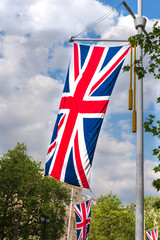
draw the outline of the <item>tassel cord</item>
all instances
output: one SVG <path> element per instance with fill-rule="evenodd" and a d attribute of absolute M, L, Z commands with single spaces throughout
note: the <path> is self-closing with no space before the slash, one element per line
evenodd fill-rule
<path fill-rule="evenodd" d="M 130 53 L 130 83 L 129 94 L 128 109 L 131 110 L 132 110 L 132 108 L 133 102 L 132 104 L 133 100 L 132 102 L 133 97 L 132 82 L 132 46 L 131 44 Z"/>
<path fill-rule="evenodd" d="M 136 43 L 134 46 L 134 83 L 133 92 L 134 90 L 133 97 L 133 105 L 132 120 L 132 132 L 136 132 L 136 124 L 137 126 L 136 121 L 136 74 L 135 70 L 136 64 Z"/>
<path fill-rule="evenodd" d="M 134 103 L 134 104 L 133 108 L 136 109 L 136 73 L 134 69 Z M 136 43 L 134 46 L 134 68 L 136 67 Z"/>

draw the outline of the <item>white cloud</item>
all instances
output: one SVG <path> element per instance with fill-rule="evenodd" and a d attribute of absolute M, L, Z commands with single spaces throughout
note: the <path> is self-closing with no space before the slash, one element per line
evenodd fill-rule
<path fill-rule="evenodd" d="M 52 29 L 52 31 L 57 31 L 61 30 L 63 35 L 67 33 L 73 34 L 78 33 L 83 30 L 85 26 L 92 23 L 100 17 L 111 9 L 111 7 L 103 6 L 100 2 L 92 0 L 86 0 L 79 1 L 77 0 L 73 1 L 69 0 L 61 2 L 62 1 L 54 1 L 48 0 L 44 1 L 42 0 L 37 1 L 29 7 L 28 14 L 32 22 L 32 26 L 37 30 L 47 29 L 48 30 Z M 108 25 L 114 22 L 113 17 L 109 19 Z"/>
<path fill-rule="evenodd" d="M 127 202 L 135 198 L 134 192 L 135 188 L 135 160 L 134 162 L 135 154 L 135 145 L 127 140 L 118 141 L 118 140 L 109 134 L 105 132 L 101 132 L 97 147 L 93 164 L 93 168 L 91 176 L 91 187 L 92 191 L 98 195 L 102 194 L 106 194 L 112 191 L 117 194 L 119 198 Z M 124 195 L 127 193 L 127 196 Z"/>
<path fill-rule="evenodd" d="M 45 161 L 45 156 L 50 139 L 48 138 L 52 135 L 49 133 L 53 130 L 53 126 L 57 113 L 58 107 L 60 98 L 59 97 L 62 90 L 62 85 L 56 80 L 41 75 L 37 75 L 33 78 L 27 79 L 25 82 L 21 83 L 20 88 L 16 90 L 13 94 L 6 99 L 2 97 L 0 103 L 0 116 L 1 136 L 2 136 L 0 141 L 1 151 L 7 151 L 7 147 L 10 146 L 14 147 L 18 141 L 26 143 L 31 153 L 37 151 L 37 156 L 39 156 L 39 160 Z"/>

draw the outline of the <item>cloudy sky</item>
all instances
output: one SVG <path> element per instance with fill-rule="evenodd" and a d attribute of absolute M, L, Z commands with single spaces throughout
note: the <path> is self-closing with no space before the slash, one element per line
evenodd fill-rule
<path fill-rule="evenodd" d="M 29 0 L 25 1 L 19 0 L 0 0 L 0 131 L 1 135 L 0 140 L 0 155 L 2 155 L 10 149 L 14 148 L 17 142 L 25 142 L 28 148 L 28 153 L 35 159 L 41 161 L 43 168 L 46 160 L 46 154 L 52 133 L 64 84 L 67 69 L 72 49 L 72 45 L 68 40 L 72 35 L 75 36 L 81 32 L 88 26 L 120 4 L 120 0 L 73 0 Z M 111 191 L 117 194 L 120 199 L 125 203 L 135 202 L 135 181 L 136 153 L 136 134 L 131 133 L 131 113 L 127 109 L 129 81 L 129 74 L 121 72 L 111 98 L 104 121 L 95 153 L 91 177 L 91 188 L 96 196 L 109 193 Z M 89 32 L 78 37 L 97 36 L 100 38 L 113 39 L 126 39 L 131 35 L 137 34 L 136 33 L 132 17 L 128 14 L 123 5 L 111 14 L 102 22 Z M 145 192 L 145 196 L 153 195 L 158 196 L 152 185 L 152 180 L 158 177 L 153 171 L 153 167 L 157 164 L 157 160 L 152 155 L 152 149 L 157 146 L 158 142 L 149 134 L 144 134 L 144 150 Z M 144 81 L 144 118 L 150 113 L 157 114 L 159 110 L 156 102 L 156 97 L 160 96 L 159 83 L 153 77 L 148 75 Z M 159 18 L 160 0 L 153 0 L 152 5 L 149 0 L 145 1 L 144 14 L 147 19 L 146 31 L 150 31 L 153 24 Z M 137 9 L 136 0 L 126 1 L 136 15 Z M 126 56 L 125 64 L 129 63 L 129 56 Z M 106 43 L 100 43 L 105 47 Z M 90 194 L 86 190 L 84 194 Z M 145 62 L 147 65 L 147 58 Z"/>

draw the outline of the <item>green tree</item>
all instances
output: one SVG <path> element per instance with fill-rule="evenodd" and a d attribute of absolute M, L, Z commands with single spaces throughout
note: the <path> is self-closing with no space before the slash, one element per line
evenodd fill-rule
<path fill-rule="evenodd" d="M 69 194 L 67 189 L 63 187 L 61 183 L 51 178 L 45 177 L 43 175 L 43 170 L 38 162 L 34 161 L 31 157 L 27 155 L 27 149 L 25 144 L 17 143 L 16 147 L 12 150 L 10 150 L 0 158 L 0 239 L 36 239 L 41 239 L 42 231 L 42 226 L 41 217 L 42 213 L 50 218 L 50 222 L 46 226 L 46 239 L 53 239 L 55 240 L 60 239 L 64 232 L 65 206 L 63 203 L 69 204 Z"/>
<path fill-rule="evenodd" d="M 147 67 L 142 67 L 142 62 L 143 58 L 136 60 L 136 62 L 134 70 L 137 74 L 139 79 L 143 77 L 148 73 L 153 74 L 156 79 L 160 79 L 160 26 L 158 26 L 158 22 L 156 22 L 153 26 L 152 31 L 147 34 L 148 35 L 138 34 L 129 38 L 131 45 L 134 45 L 135 43 L 139 45 L 143 51 L 143 57 L 146 56 L 148 57 L 148 63 Z M 160 138 L 160 120 L 156 121 L 155 120 L 155 116 L 150 114 L 148 118 L 146 120 L 144 124 L 145 132 L 149 132 L 153 134 L 153 136 L 157 136 L 159 140 Z M 157 159 L 160 160 L 160 146 L 157 146 L 157 148 L 153 149 L 153 155 L 157 156 Z M 153 185 L 159 192 L 160 188 L 160 179 L 157 179 L 153 181 Z M 160 172 L 160 164 L 154 168 L 155 173 Z M 123 71 L 129 71 L 130 67 L 131 66 L 125 66 Z M 160 97 L 158 98 L 157 99 L 157 103 L 160 103 Z M 160 208 L 160 202 L 157 202 L 157 206 L 159 206 Z M 155 88 L 156 90 L 156 85 Z"/>
<path fill-rule="evenodd" d="M 158 26 L 158 22 L 156 22 L 153 26 L 152 31 L 150 32 L 146 35 L 142 34 L 138 34 L 134 36 L 132 36 L 128 39 L 132 46 L 136 44 L 141 47 L 141 48 L 143 51 L 143 56 L 139 59 L 136 60 L 134 70 L 137 74 L 139 79 L 143 78 L 147 73 L 149 73 L 153 74 L 156 79 L 160 79 L 160 27 Z M 146 67 L 143 67 L 142 64 L 143 59 L 146 55 L 147 56 L 149 61 Z M 124 71 L 129 71 L 130 67 L 129 65 L 123 67 Z"/>
<path fill-rule="evenodd" d="M 148 118 L 146 118 L 146 120 L 144 124 L 145 131 L 148 132 L 153 133 L 151 134 L 155 137 L 156 136 L 160 141 L 160 120 L 156 121 L 155 120 L 155 116 L 150 114 Z M 160 146 L 158 146 L 154 149 L 153 150 L 153 155 L 157 156 L 158 161 L 160 161 Z M 160 180 L 159 178 L 153 181 L 153 185 L 157 190 L 158 192 L 160 189 Z M 154 169 L 155 173 L 160 172 L 160 164 L 158 164 Z M 157 207 L 159 207 L 160 209 L 160 202 L 158 203 L 157 201 Z M 160 98 L 158 98 L 157 101 L 157 103 L 160 103 Z"/>
<path fill-rule="evenodd" d="M 147 230 L 155 227 L 160 226 L 160 210 L 156 208 L 156 203 L 160 201 L 160 198 L 158 197 L 148 196 L 150 197 L 145 197 L 144 200 L 145 217 L 145 229 Z"/>
<path fill-rule="evenodd" d="M 127 239 L 131 240 L 135 239 L 135 221 L 134 208 L 133 206 L 129 206 L 125 207 L 117 197 L 117 196 L 111 193 L 105 196 L 101 196 L 97 201 L 96 205 L 93 205 L 92 207 L 91 222 L 91 226 L 90 231 L 89 240 L 120 240 Z"/>
<path fill-rule="evenodd" d="M 144 54 L 144 56 L 147 55 L 149 59 L 149 62 L 147 67 L 145 68 L 140 66 L 142 59 L 137 60 L 137 65 L 135 69 L 136 73 L 138 74 L 139 78 L 144 77 L 147 72 L 153 74 L 156 79 L 160 79 L 160 27 L 158 26 L 158 22 L 156 22 L 153 26 L 152 32 L 151 32 L 146 36 L 142 34 L 138 35 L 135 36 L 130 38 L 130 42 L 137 42 L 143 50 Z M 160 120 L 155 121 L 155 115 L 150 114 L 146 119 L 146 120 L 144 124 L 145 132 L 150 132 L 154 136 L 158 137 L 159 141 L 160 139 Z M 157 148 L 153 149 L 153 155 L 157 156 L 158 161 L 160 161 L 160 146 L 157 146 Z M 159 192 L 160 188 L 160 180 L 159 178 L 153 181 L 153 185 Z M 155 173 L 160 172 L 160 164 L 154 168 Z M 160 201 L 157 201 L 157 203 L 155 203 L 159 208 L 160 206 Z M 160 97 L 158 98 L 157 99 L 157 103 L 160 103 Z"/>

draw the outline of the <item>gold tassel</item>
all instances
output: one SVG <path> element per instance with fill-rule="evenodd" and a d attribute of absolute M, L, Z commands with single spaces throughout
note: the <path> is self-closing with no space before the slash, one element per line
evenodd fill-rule
<path fill-rule="evenodd" d="M 132 46 L 131 44 L 130 55 L 130 84 L 129 93 L 128 108 L 130 110 L 132 110 L 132 101 L 133 97 L 132 82 Z"/>
<path fill-rule="evenodd" d="M 134 89 L 133 98 L 133 105 L 132 120 L 132 132 L 136 132 L 136 73 L 134 70 L 134 87 L 133 91 Z M 136 43 L 134 46 L 134 69 L 136 65 Z"/>
<path fill-rule="evenodd" d="M 133 109 L 132 114 L 132 132 L 136 132 L 136 111 L 137 110 Z"/>

